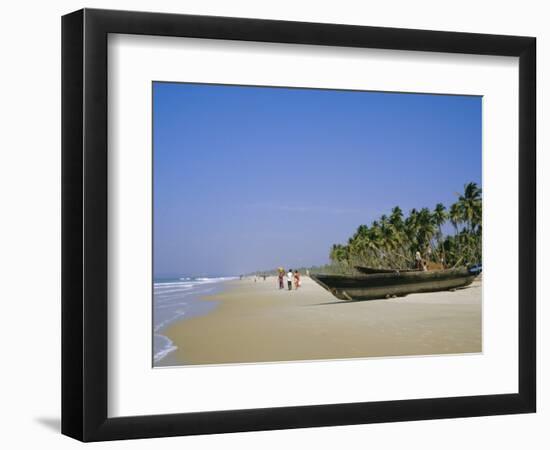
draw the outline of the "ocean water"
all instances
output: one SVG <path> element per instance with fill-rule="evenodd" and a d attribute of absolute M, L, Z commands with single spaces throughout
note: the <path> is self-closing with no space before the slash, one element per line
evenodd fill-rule
<path fill-rule="evenodd" d="M 205 314 L 216 307 L 217 301 L 205 302 L 200 300 L 201 297 L 219 292 L 224 282 L 234 279 L 236 277 L 183 277 L 179 278 L 155 280 L 153 296 L 153 331 L 154 335 L 153 348 L 153 364 L 157 363 L 177 348 L 174 344 L 162 331 L 174 322 L 182 319 Z"/>

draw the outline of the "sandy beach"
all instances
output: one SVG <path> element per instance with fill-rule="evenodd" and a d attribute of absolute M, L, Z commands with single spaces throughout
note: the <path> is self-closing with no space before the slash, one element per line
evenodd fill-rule
<path fill-rule="evenodd" d="M 469 287 L 452 292 L 414 294 L 400 298 L 352 302 L 340 301 L 307 277 L 302 277 L 302 288 L 291 291 L 277 289 L 275 277 L 268 277 L 266 281 L 249 279 L 226 282 L 223 292 L 200 300 L 206 302 L 217 302 L 216 306 L 207 314 L 177 321 L 164 332 L 178 348 L 158 365 L 185 365 L 263 362 L 416 355 L 475 353 L 482 351 L 481 331 L 481 281 L 476 281 Z"/>

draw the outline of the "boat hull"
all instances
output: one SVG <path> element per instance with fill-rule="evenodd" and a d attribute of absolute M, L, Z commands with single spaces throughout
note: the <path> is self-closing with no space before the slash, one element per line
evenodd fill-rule
<path fill-rule="evenodd" d="M 420 272 L 416 271 L 412 272 L 381 273 L 355 276 L 314 274 L 311 278 L 334 295 L 337 299 L 346 300 L 364 300 L 379 299 L 397 296 L 403 296 L 414 293 L 433 292 L 451 290 L 471 285 L 476 276 L 465 269 L 449 269 L 447 270 Z"/>
<path fill-rule="evenodd" d="M 371 274 L 390 273 L 392 274 L 408 272 L 420 272 L 420 270 L 418 269 L 387 269 L 375 268 L 364 266 L 355 266 L 356 270 L 363 274 Z"/>

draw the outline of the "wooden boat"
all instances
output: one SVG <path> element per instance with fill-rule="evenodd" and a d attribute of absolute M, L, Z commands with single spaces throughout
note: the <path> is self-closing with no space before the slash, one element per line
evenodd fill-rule
<path fill-rule="evenodd" d="M 394 296 L 403 296 L 414 293 L 430 292 L 450 290 L 470 285 L 478 274 L 465 268 L 431 271 L 418 271 L 398 272 L 365 274 L 352 276 L 344 275 L 314 274 L 310 276 L 313 280 L 333 294 L 337 298 L 343 300 L 365 300 L 386 298 Z"/>
<path fill-rule="evenodd" d="M 389 273 L 393 273 L 416 272 L 421 271 L 418 269 L 391 269 L 375 268 L 364 266 L 355 266 L 355 269 L 360 272 L 364 274 L 368 274 Z"/>

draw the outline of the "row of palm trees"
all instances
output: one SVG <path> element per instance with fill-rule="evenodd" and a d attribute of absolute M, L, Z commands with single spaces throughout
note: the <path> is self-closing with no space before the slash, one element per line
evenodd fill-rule
<path fill-rule="evenodd" d="M 361 224 L 346 245 L 334 244 L 330 253 L 331 265 L 338 271 L 352 271 L 354 266 L 361 265 L 379 268 L 391 268 L 402 269 L 414 267 L 416 251 L 420 252 L 425 260 L 448 267 L 465 266 L 481 262 L 482 250 L 482 190 L 476 183 L 471 182 L 464 186 L 464 192 L 458 196 L 457 201 L 448 208 L 439 202 L 432 211 L 428 208 L 412 209 L 406 218 L 400 206 L 394 207 L 389 215 L 383 215 L 369 226 Z M 444 235 L 443 229 L 446 223 L 450 223 L 455 232 Z"/>

